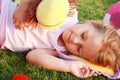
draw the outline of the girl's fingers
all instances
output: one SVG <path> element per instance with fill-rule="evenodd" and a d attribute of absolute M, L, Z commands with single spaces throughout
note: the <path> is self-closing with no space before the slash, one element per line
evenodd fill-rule
<path fill-rule="evenodd" d="M 97 76 L 97 73 L 95 71 L 91 70 L 85 65 L 84 64 L 84 68 L 83 66 L 80 70 L 80 78 L 85 78 L 93 76 Z"/>
<path fill-rule="evenodd" d="M 14 13 L 12 17 L 13 23 L 16 23 L 16 19 L 14 15 Z"/>
<path fill-rule="evenodd" d="M 90 70 L 89 77 L 93 76 L 97 76 L 97 73 L 96 72 L 92 70 L 91 72 Z"/>
<path fill-rule="evenodd" d="M 14 23 L 16 28 L 20 29 L 19 28 L 20 22 L 18 22 L 18 21 Z"/>
<path fill-rule="evenodd" d="M 90 70 L 89 69 L 87 66 L 82 66 L 84 67 L 80 68 L 80 78 L 84 78 L 89 77 Z"/>

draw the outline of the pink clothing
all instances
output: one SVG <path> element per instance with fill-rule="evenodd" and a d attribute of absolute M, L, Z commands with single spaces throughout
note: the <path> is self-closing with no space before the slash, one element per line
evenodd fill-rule
<path fill-rule="evenodd" d="M 120 11 L 120 2 L 116 2 L 116 3 L 111 5 L 107 10 L 106 12 L 111 15 L 112 14 L 116 13 L 116 12 Z"/>
<path fill-rule="evenodd" d="M 67 17 L 66 20 L 63 25 L 56 29 L 46 29 L 42 27 L 38 26 L 34 29 L 32 30 L 28 28 L 25 27 L 23 30 L 20 30 L 16 29 L 12 21 L 12 16 L 17 4 L 13 2 L 10 0 L 3 0 L 2 5 L 1 15 L 0 20 L 0 40 L 2 43 L 2 48 L 6 47 L 6 48 L 11 50 L 14 51 L 23 51 L 30 50 L 36 48 L 45 48 L 56 49 L 60 51 L 65 51 L 66 49 L 64 47 L 60 46 L 57 44 L 57 40 L 60 35 L 66 28 L 70 27 L 78 22 L 77 15 L 77 10 L 73 17 Z"/>
<path fill-rule="evenodd" d="M 117 2 L 113 4 L 107 9 L 104 17 L 104 21 L 106 24 L 110 24 L 114 26 L 116 30 L 117 28 L 117 30 L 120 29 L 120 1 L 118 2 Z"/>
<path fill-rule="evenodd" d="M 1 12 L 1 6 L 2 2 L 1 4 L 2 0 L 0 0 L 0 14 Z"/>

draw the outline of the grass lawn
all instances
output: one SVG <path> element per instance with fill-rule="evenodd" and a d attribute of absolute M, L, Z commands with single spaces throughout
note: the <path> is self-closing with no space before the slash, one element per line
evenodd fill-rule
<path fill-rule="evenodd" d="M 25 57 L 25 56 L 27 52 L 23 52 L 19 53 L 12 52 L 8 50 L 3 50 L 1 51 L 0 52 L 0 80 L 11 80 L 12 76 L 17 73 L 24 74 L 28 75 L 29 76 L 29 80 L 110 80 L 106 77 L 102 76 L 92 77 L 84 79 L 79 79 L 75 77 L 69 73 L 65 73 L 59 72 L 48 70 L 38 67 L 32 65 L 26 62 Z M 103 19 L 105 12 L 108 7 L 115 2 L 120 1 L 118 0 L 77 0 L 77 8 L 79 12 L 79 15 L 78 16 L 80 21 L 84 21 L 94 19 L 94 20 L 97 19 Z"/>

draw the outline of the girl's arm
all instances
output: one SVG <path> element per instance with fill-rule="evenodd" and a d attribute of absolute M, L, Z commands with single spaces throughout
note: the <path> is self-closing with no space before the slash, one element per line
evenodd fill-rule
<path fill-rule="evenodd" d="M 21 29 L 26 26 L 26 27 L 30 27 L 29 26 L 33 28 L 37 26 L 38 22 L 36 16 L 36 9 L 38 5 L 42 0 L 21 0 L 20 4 L 18 5 L 14 12 L 13 17 L 13 23 L 14 23 L 16 28 Z M 76 4 L 75 0 L 68 0 L 70 5 L 70 9 L 68 15 L 68 17 L 72 17 L 76 11 Z"/>
<path fill-rule="evenodd" d="M 36 9 L 38 5 L 42 0 L 21 0 L 21 1 L 16 8 L 13 15 L 13 23 L 14 23 L 16 28 L 21 29 L 26 26 L 26 27 L 33 26 L 31 27 L 36 27 L 36 26 L 38 22 L 36 18 Z"/>
<path fill-rule="evenodd" d="M 93 76 L 95 75 L 94 71 L 90 71 L 88 67 L 89 66 L 87 66 L 81 62 L 79 61 L 74 61 L 64 60 L 57 57 L 56 52 L 49 49 L 37 49 L 30 51 L 27 55 L 26 57 L 27 61 L 35 65 L 42 67 L 46 69 L 59 71 L 64 72 L 69 72 L 76 76 L 76 77 L 80 78 L 84 78 L 88 77 Z"/>

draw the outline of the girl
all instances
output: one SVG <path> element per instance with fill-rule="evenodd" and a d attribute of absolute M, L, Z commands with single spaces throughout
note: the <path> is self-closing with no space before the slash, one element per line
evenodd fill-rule
<path fill-rule="evenodd" d="M 7 48 L 13 51 L 29 51 L 27 55 L 26 56 L 27 61 L 38 66 L 48 69 L 60 71 L 65 72 L 69 72 L 76 76 L 80 78 L 84 78 L 96 75 L 93 71 L 89 70 L 87 66 L 83 63 L 78 61 L 66 60 L 64 60 L 57 57 L 59 57 L 63 54 L 68 54 L 65 52 L 69 51 L 74 54 L 82 57 L 96 64 L 104 66 L 108 66 L 113 69 L 115 69 L 117 63 L 119 66 L 120 52 L 120 42 L 120 38 L 113 27 L 109 26 L 105 26 L 101 21 L 90 21 L 83 24 L 78 24 L 77 13 L 76 9 L 74 9 L 72 16 L 68 16 L 65 21 L 63 25 L 56 29 L 51 29 L 53 30 L 46 29 L 38 25 L 32 30 L 28 27 L 30 26 L 25 27 L 21 30 L 16 29 L 12 21 L 12 17 L 17 5 L 9 0 L 7 0 L 2 2 L 2 7 L 0 21 L 0 36 L 1 48 Z M 5 8 L 4 10 L 2 9 Z"/>
<path fill-rule="evenodd" d="M 38 26 L 38 24 L 32 31 L 30 27 L 23 27 L 23 29 L 21 30 L 16 29 L 14 24 L 12 20 L 14 11 L 18 5 L 10 0 L 5 0 L 7 1 L 2 0 L 2 5 L 0 21 L 0 39 L 1 47 L 2 49 L 6 48 L 16 52 L 18 51 L 31 51 L 27 54 L 26 57 L 27 61 L 39 66 L 43 67 L 43 68 L 60 71 L 65 72 L 69 72 L 76 76 L 76 77 L 80 78 L 84 78 L 96 75 L 94 71 L 90 70 L 89 70 L 88 66 L 81 62 L 77 61 L 65 60 L 58 58 L 58 54 L 57 56 L 56 51 L 59 52 L 59 51 L 63 54 L 64 52 L 65 54 L 67 50 L 66 49 L 62 39 L 62 35 L 61 35 L 64 30 L 71 27 L 72 25 L 77 23 L 78 21 L 77 16 L 77 12 L 74 13 L 73 17 L 69 17 L 66 19 L 66 23 L 61 26 L 60 28 L 51 30 Z M 36 50 L 40 51 L 40 54 L 44 54 L 41 56 L 39 55 L 35 52 L 36 53 L 34 57 L 31 57 L 33 52 L 36 51 Z M 37 60 L 40 58 L 41 58 L 41 60 Z M 37 56 L 39 56 L 39 58 L 36 57 Z M 35 61 L 35 56 L 36 58 L 36 60 Z M 30 59 L 34 58 L 33 59 L 33 60 Z M 33 51 L 30 50 L 35 50 Z"/>

